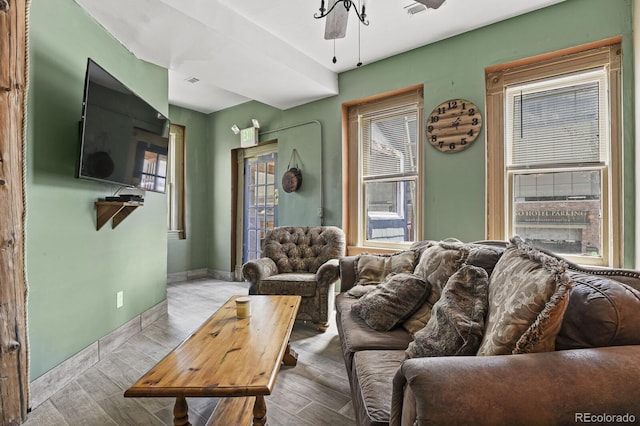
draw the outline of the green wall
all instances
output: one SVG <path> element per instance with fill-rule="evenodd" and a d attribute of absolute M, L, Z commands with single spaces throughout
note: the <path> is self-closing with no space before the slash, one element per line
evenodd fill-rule
<path fill-rule="evenodd" d="M 28 298 L 28 329 L 30 341 L 30 376 L 34 379 L 139 314 L 166 298 L 166 265 L 167 261 L 166 196 L 147 191 L 144 205 L 136 210 L 114 230 L 109 223 L 96 232 L 96 214 L 94 203 L 98 198 L 112 195 L 118 187 L 75 178 L 85 69 L 89 56 L 163 113 L 168 114 L 168 79 L 166 70 L 137 59 L 71 0 L 34 0 L 31 5 L 30 24 L 30 56 L 26 155 L 27 167 L 26 184 L 27 204 L 26 239 Z M 124 292 L 124 306 L 116 310 L 116 294 L 119 290 Z"/>
<path fill-rule="evenodd" d="M 213 169 L 210 263 L 213 269 L 229 270 L 230 257 L 228 249 L 231 201 L 228 180 L 230 173 L 230 150 L 239 143 L 229 129 L 235 122 L 241 127 L 248 125 L 251 118 L 258 118 L 264 131 L 310 120 L 319 120 L 322 124 L 322 169 L 314 173 L 322 176 L 325 219 L 326 225 L 341 225 L 341 105 L 346 102 L 418 84 L 424 84 L 424 106 L 426 115 L 439 103 L 452 98 L 465 98 L 480 106 L 484 117 L 484 68 L 491 66 L 621 35 L 623 39 L 624 92 L 624 163 L 625 265 L 633 266 L 635 225 L 634 218 L 635 188 L 634 182 L 632 20 L 632 0 L 603 1 L 599 0 L 568 0 L 563 3 L 451 38 L 344 73 L 339 76 L 340 95 L 280 112 L 254 101 L 210 115 Z M 478 138 L 469 149 L 452 155 L 442 153 L 426 144 L 423 151 L 425 168 L 424 189 L 424 223 L 423 238 L 438 239 L 453 237 L 466 241 L 485 239 L 485 138 Z M 279 148 L 279 177 L 288 159 L 290 148 L 303 146 L 316 136 L 315 130 L 309 130 L 308 136 L 291 141 L 285 131 L 278 135 L 278 140 L 286 142 L 286 148 Z M 289 224 L 313 224 L 315 217 L 306 210 L 284 207 L 282 195 L 279 214 Z M 306 192 L 299 194 L 299 204 L 316 205 L 319 181 L 311 189 L 305 180 Z"/>
<path fill-rule="evenodd" d="M 182 272 L 200 269 L 208 267 L 208 248 L 209 244 L 207 231 L 210 217 L 209 190 L 209 169 L 207 135 L 207 115 L 187 109 L 171 105 L 169 109 L 169 117 L 171 122 L 185 127 L 186 151 L 187 195 L 186 218 L 186 240 L 168 240 L 168 273 Z"/>

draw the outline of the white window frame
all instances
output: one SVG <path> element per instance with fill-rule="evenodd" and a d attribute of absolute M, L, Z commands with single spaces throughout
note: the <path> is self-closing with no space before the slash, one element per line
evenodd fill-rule
<path fill-rule="evenodd" d="M 186 130 L 184 127 L 171 124 L 169 138 L 169 156 L 167 175 L 167 217 L 168 239 L 186 239 Z M 181 149 L 177 149 L 177 144 L 181 144 Z M 179 139 L 176 135 L 180 135 Z M 182 167 L 177 166 L 181 164 Z"/>

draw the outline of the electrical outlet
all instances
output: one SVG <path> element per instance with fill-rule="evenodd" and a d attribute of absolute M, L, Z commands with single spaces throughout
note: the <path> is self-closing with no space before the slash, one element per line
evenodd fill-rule
<path fill-rule="evenodd" d="M 123 291 L 118 291 L 116 297 L 116 308 L 121 308 L 123 305 Z"/>

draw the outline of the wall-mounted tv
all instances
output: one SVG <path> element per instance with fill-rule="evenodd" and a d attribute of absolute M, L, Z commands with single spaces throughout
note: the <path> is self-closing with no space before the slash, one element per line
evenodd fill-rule
<path fill-rule="evenodd" d="M 169 120 L 162 114 L 95 62 L 89 57 L 86 70 L 81 129 L 81 141 L 78 177 L 96 180 L 139 189 L 165 193 L 166 188 L 168 152 Z"/>

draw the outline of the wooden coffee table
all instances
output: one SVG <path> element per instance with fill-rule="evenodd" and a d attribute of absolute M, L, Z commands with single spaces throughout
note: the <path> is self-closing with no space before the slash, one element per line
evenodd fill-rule
<path fill-rule="evenodd" d="M 175 397 L 174 425 L 189 425 L 186 397 L 237 397 L 221 399 L 208 424 L 216 424 L 216 415 L 228 418 L 250 418 L 246 412 L 250 404 L 246 398 L 255 397 L 252 413 L 254 425 L 266 425 L 266 407 L 264 396 L 271 394 L 281 364 L 296 365 L 298 355 L 289 347 L 289 339 L 301 300 L 301 296 L 251 295 L 250 299 L 251 317 L 243 319 L 236 318 L 235 296 L 230 299 L 197 330 L 136 382 L 125 392 L 124 397 Z"/>

